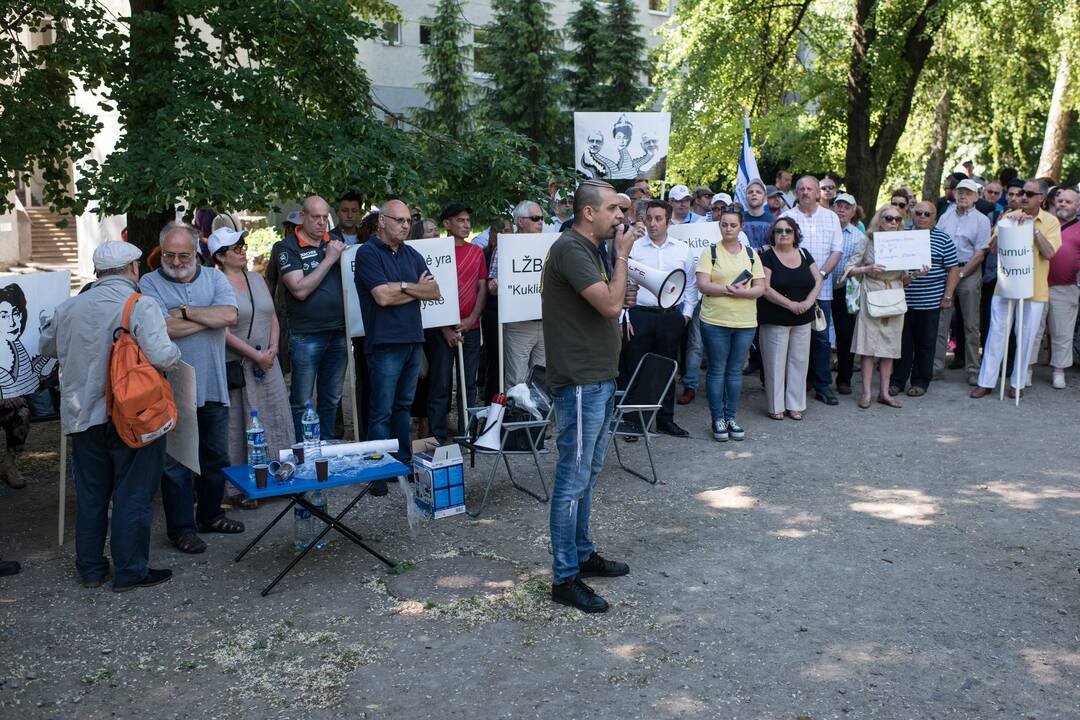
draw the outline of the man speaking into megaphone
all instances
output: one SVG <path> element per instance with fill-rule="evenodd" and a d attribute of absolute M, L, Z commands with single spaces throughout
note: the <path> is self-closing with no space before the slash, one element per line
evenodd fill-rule
<path fill-rule="evenodd" d="M 590 613 L 605 612 L 609 604 L 582 579 L 627 575 L 628 565 L 604 558 L 596 552 L 589 531 L 593 485 L 604 463 L 606 432 L 612 414 L 620 348 L 618 319 L 625 305 L 633 305 L 633 290 L 627 281 L 629 251 L 636 235 L 626 226 L 616 190 L 606 182 L 590 180 L 580 183 L 574 196 L 574 223 L 551 247 L 541 277 L 542 318 L 547 365 L 547 382 L 551 390 L 558 426 L 557 443 L 558 457 L 550 506 L 550 525 L 553 560 L 552 600 Z M 612 267 L 610 271 L 600 245 L 606 243 Z"/>
<path fill-rule="evenodd" d="M 645 223 L 647 234 L 636 241 L 630 251 L 630 262 L 658 271 L 657 276 L 667 276 L 676 270 L 685 273 L 685 285 L 681 298 L 665 297 L 670 282 L 662 289 L 660 298 L 644 283 L 639 283 L 636 305 L 629 310 L 632 332 L 628 345 L 624 348 L 620 371 L 620 386 L 624 388 L 641 358 L 647 353 L 652 352 L 677 361 L 683 330 L 691 320 L 698 297 L 695 282 L 695 260 L 688 243 L 667 236 L 673 208 L 666 201 L 652 200 L 646 207 Z M 674 422 L 674 383 L 663 396 L 662 409 L 657 413 L 656 431 L 678 437 L 686 437 L 689 433 Z M 630 433 L 643 431 L 634 421 L 624 421 L 619 430 Z"/>

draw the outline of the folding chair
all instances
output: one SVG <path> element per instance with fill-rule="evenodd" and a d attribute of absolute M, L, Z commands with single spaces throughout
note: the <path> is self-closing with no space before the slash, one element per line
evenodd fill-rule
<path fill-rule="evenodd" d="M 651 484 L 657 484 L 658 480 L 651 450 L 650 437 L 656 434 L 651 429 L 666 394 L 674 381 L 678 366 L 675 360 L 653 353 L 646 353 L 640 360 L 624 390 L 616 392 L 616 406 L 608 429 L 610 439 L 614 446 L 617 459 L 623 470 Z M 619 448 L 618 436 L 643 438 L 651 472 L 651 479 L 624 464 Z M 636 417 L 640 431 L 620 432 L 619 427 L 627 416 Z"/>
<path fill-rule="evenodd" d="M 540 502 L 547 502 L 550 498 L 538 457 L 551 451 L 547 448 L 540 449 L 537 444 L 543 437 L 551 421 L 553 405 L 546 383 L 546 369 L 541 366 L 534 366 L 526 383 L 533 390 L 533 394 L 540 397 L 547 406 L 538 408 L 545 415 L 540 419 L 502 423 L 498 450 L 479 446 L 466 436 L 455 437 L 454 441 L 470 452 L 470 466 L 475 467 L 475 455 L 492 455 L 494 459 L 488 476 L 482 501 L 475 511 L 466 508 L 466 513 L 473 518 L 478 517 L 485 507 L 501 460 L 506 469 L 512 486 Z M 509 456 L 531 455 L 537 471 L 543 496 L 521 485 L 515 480 L 509 461 Z M 508 438 L 516 432 L 527 439 L 529 449 L 506 449 Z M 472 407 L 467 409 L 469 424 L 476 415 L 484 407 Z"/>

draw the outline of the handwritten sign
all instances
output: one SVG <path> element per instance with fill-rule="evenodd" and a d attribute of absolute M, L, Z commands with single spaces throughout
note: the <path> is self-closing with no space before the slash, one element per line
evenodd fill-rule
<path fill-rule="evenodd" d="M 1008 299 L 1030 299 L 1034 294 L 1034 221 L 1029 221 L 1018 225 L 1013 218 L 1004 218 L 998 223 L 997 232 L 998 264 L 997 275 L 997 294 Z"/>
<path fill-rule="evenodd" d="M 668 230 L 669 237 L 685 242 L 690 246 L 695 268 L 702 252 L 711 246 L 720 242 L 721 238 L 718 222 L 701 222 L 699 223 L 689 223 L 670 226 Z"/>
<path fill-rule="evenodd" d="M 929 230 L 910 230 L 908 231 L 876 231 L 873 236 L 875 264 L 883 265 L 886 270 L 919 270 L 923 267 L 931 268 L 932 264 Z"/>
<path fill-rule="evenodd" d="M 339 262 L 340 271 L 342 275 L 342 285 L 344 294 L 345 314 L 349 337 L 361 337 L 365 335 L 365 331 L 359 299 L 359 295 L 355 283 L 355 271 L 356 255 L 360 245 L 354 245 L 346 248 L 341 255 Z"/>
<path fill-rule="evenodd" d="M 175 460 L 195 473 L 200 473 L 199 452 L 199 433 L 197 415 L 197 395 L 196 374 L 194 368 L 182 360 L 178 366 L 168 372 L 168 379 L 172 388 L 174 400 L 177 408 L 177 422 L 175 428 L 166 435 L 166 452 Z"/>
<path fill-rule="evenodd" d="M 430 301 L 422 301 L 421 308 L 423 327 L 428 328 L 450 326 L 459 324 L 461 319 L 458 298 L 458 287 L 454 241 L 452 237 L 435 238 L 405 241 L 406 243 L 418 251 L 424 258 L 430 272 L 439 286 L 441 294 L 438 299 Z"/>
<path fill-rule="evenodd" d="M 559 233 L 535 233 L 531 234 L 500 234 L 498 242 L 497 265 L 499 302 L 498 307 L 500 323 L 542 319 L 540 286 L 543 266 L 551 246 L 559 238 Z"/>

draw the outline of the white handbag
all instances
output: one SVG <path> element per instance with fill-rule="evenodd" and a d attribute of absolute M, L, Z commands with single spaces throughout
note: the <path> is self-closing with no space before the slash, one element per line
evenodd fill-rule
<path fill-rule="evenodd" d="M 815 302 L 814 311 L 814 318 L 812 322 L 812 331 L 821 332 L 825 331 L 828 327 L 827 319 L 821 307 Z"/>
<path fill-rule="evenodd" d="M 865 309 L 871 317 L 884 318 L 906 314 L 907 308 L 904 288 L 900 288 L 889 288 L 877 290 L 867 290 L 866 297 Z"/>

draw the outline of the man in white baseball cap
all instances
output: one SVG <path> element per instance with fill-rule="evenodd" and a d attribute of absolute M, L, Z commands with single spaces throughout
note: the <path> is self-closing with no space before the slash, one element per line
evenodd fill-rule
<path fill-rule="evenodd" d="M 698 222 L 702 221 L 702 217 L 697 215 L 690 210 L 691 201 L 692 197 L 689 188 L 684 184 L 677 184 L 671 188 L 668 194 L 668 199 L 673 209 L 671 220 L 671 224 L 680 224 Z"/>
<path fill-rule="evenodd" d="M 61 419 L 64 432 L 71 435 L 77 472 L 73 475 L 79 510 L 76 520 L 76 567 L 86 588 L 100 587 L 112 573 L 115 593 L 160 584 L 172 578 L 171 570 L 148 567 L 152 515 L 152 501 L 164 469 L 166 435 L 139 449 L 130 448 L 121 439 L 106 414 L 105 390 L 113 335 L 121 323 L 125 303 L 138 289 L 140 249 L 121 240 L 103 243 L 92 254 L 97 281 L 87 290 L 61 304 L 42 328 L 40 342 L 41 355 L 60 358 Z M 160 370 L 168 370 L 180 362 L 180 350 L 170 339 L 162 311 L 153 297 L 139 297 L 131 312 L 129 329 L 146 358 Z M 103 553 L 106 537 L 110 531 L 113 571 Z"/>

